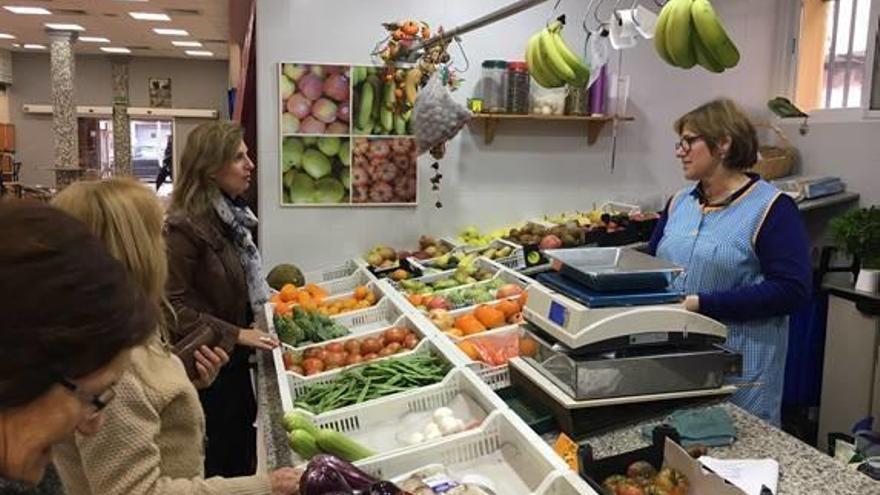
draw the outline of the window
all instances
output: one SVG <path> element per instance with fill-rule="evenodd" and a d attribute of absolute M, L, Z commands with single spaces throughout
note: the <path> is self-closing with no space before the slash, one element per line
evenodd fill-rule
<path fill-rule="evenodd" d="M 880 4 L 880 0 L 801 0 L 799 29 L 797 39 L 798 51 L 795 87 L 795 103 L 806 111 L 825 109 L 858 109 L 866 107 L 870 102 L 871 108 L 880 108 L 880 78 L 872 77 L 878 68 L 870 66 L 876 46 L 876 17 L 872 17 L 872 3 Z M 869 85 L 875 80 L 874 89 Z"/>

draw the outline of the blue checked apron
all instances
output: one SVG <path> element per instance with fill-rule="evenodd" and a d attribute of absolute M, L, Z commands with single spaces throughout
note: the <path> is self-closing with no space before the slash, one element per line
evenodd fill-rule
<path fill-rule="evenodd" d="M 684 267 L 686 272 L 676 280 L 675 286 L 689 294 L 732 290 L 760 283 L 764 280 L 754 246 L 758 231 L 779 191 L 767 182 L 759 180 L 751 188 L 726 207 L 705 210 L 693 193 L 695 186 L 687 188 L 678 193 L 670 205 L 667 222 L 656 255 Z M 759 386 L 743 387 L 731 397 L 732 402 L 774 425 L 779 426 L 788 332 L 788 316 L 739 322 L 722 321 L 728 328 L 727 346 L 743 353 L 743 382 L 761 382 Z"/>

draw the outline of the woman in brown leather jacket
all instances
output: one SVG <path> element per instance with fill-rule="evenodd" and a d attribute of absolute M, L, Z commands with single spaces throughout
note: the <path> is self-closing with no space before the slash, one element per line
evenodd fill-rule
<path fill-rule="evenodd" d="M 227 120 L 199 125 L 188 137 L 165 226 L 169 268 L 167 296 L 176 314 L 170 318 L 172 338 L 178 340 L 193 332 L 216 332 L 220 346 L 230 354 L 230 359 L 211 387 L 199 392 L 206 418 L 207 439 L 205 465 L 205 476 L 219 475 L 229 477 L 253 474 L 256 464 L 256 437 L 253 425 L 256 414 L 256 405 L 250 377 L 248 360 L 252 349 L 270 350 L 279 344 L 275 339 L 252 327 L 254 316 L 266 301 L 268 289 L 261 274 L 260 258 L 250 231 L 258 224 L 255 215 L 239 199 L 249 186 L 255 166 L 248 156 L 241 127 Z"/>

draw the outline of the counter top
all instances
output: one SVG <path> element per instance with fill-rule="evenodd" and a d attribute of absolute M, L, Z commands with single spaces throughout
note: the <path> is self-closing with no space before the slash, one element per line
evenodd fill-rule
<path fill-rule="evenodd" d="M 871 315 L 880 315 L 880 293 L 868 292 L 856 290 L 852 285 L 832 282 L 826 282 L 821 287 L 836 296 L 855 302 L 858 310 Z"/>
<path fill-rule="evenodd" d="M 866 476 L 847 467 L 838 461 L 733 405 L 725 402 L 722 406 L 729 412 L 735 424 L 738 438 L 730 447 L 710 448 L 710 455 L 718 458 L 751 459 L 772 458 L 780 463 L 780 477 L 777 495 L 880 494 L 880 482 L 875 482 Z M 643 423 L 585 439 L 593 447 L 595 456 L 601 458 L 644 447 L 650 444 L 639 434 L 643 425 L 653 423 L 649 421 Z"/>
<path fill-rule="evenodd" d="M 255 377 L 255 391 L 257 399 L 257 420 L 262 426 L 262 438 L 266 456 L 266 466 L 268 470 L 293 465 L 293 457 L 290 449 L 287 444 L 286 433 L 281 426 L 284 413 L 282 408 L 276 372 L 272 352 L 256 352 L 257 366 Z M 264 312 L 259 312 L 257 319 L 257 327 L 265 331 L 268 327 Z"/>
<path fill-rule="evenodd" d="M 809 211 L 856 201 L 861 197 L 858 193 L 850 192 L 843 192 L 814 199 L 804 200 L 796 204 L 800 211 Z"/>

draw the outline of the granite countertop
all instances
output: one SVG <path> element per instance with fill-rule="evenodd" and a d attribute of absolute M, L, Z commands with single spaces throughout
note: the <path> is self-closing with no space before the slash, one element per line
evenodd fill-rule
<path fill-rule="evenodd" d="M 746 459 L 773 458 L 780 463 L 780 476 L 777 495 L 820 495 L 843 494 L 863 495 L 880 494 L 880 482 L 874 481 L 866 476 L 847 467 L 840 462 L 731 404 L 726 403 L 721 406 L 729 412 L 735 424 L 738 439 L 730 446 L 710 449 L 709 455 L 719 458 Z M 647 422 L 585 439 L 593 448 L 595 457 L 605 457 L 644 447 L 649 444 L 640 434 L 642 425 L 652 423 Z"/>
<path fill-rule="evenodd" d="M 277 376 L 272 353 L 266 352 L 256 352 L 257 362 L 257 369 L 255 376 L 258 420 L 262 426 L 263 440 L 266 451 L 266 463 L 269 470 L 293 465 L 293 456 L 287 444 L 286 433 L 282 426 L 283 413 L 278 386 Z M 268 327 L 264 312 L 259 312 L 257 319 L 257 326 L 265 331 Z"/>

